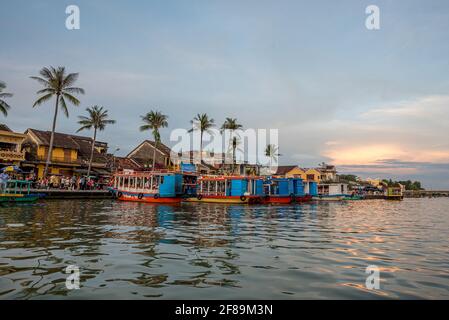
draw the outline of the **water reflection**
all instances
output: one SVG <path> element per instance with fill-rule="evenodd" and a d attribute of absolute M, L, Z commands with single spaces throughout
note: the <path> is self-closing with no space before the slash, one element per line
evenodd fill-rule
<path fill-rule="evenodd" d="M 211 204 L 154 205 L 109 201 L 56 201 L 27 206 L 0 208 L 0 299 L 100 298 L 350 298 L 448 298 L 449 280 L 447 199 L 414 199 L 396 203 L 381 201 L 358 201 L 343 203 L 319 203 L 288 206 L 246 206 Z M 374 292 L 365 289 L 365 268 L 370 264 L 378 265 L 382 271 L 381 291 Z M 69 265 L 78 265 L 81 270 L 81 290 L 66 291 L 64 268 Z"/>

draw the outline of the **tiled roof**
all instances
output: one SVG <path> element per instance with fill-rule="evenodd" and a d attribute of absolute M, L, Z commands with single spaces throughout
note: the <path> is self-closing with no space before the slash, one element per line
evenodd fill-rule
<path fill-rule="evenodd" d="M 277 170 L 275 174 L 278 175 L 284 175 L 291 171 L 292 170 L 298 167 L 299 166 L 293 165 L 289 165 L 291 166 L 278 166 Z"/>
<path fill-rule="evenodd" d="M 79 145 L 74 141 L 70 135 L 61 133 L 55 132 L 53 146 L 56 147 L 70 149 L 79 150 Z M 36 136 L 40 145 L 49 146 L 50 143 L 51 133 L 50 131 L 44 131 L 33 129 L 28 129 L 27 132 L 30 132 Z"/>
<path fill-rule="evenodd" d="M 89 161 L 90 157 L 91 150 L 92 144 L 92 138 L 55 132 L 54 137 L 54 141 L 53 146 L 55 147 L 76 150 L 78 151 L 78 159 L 82 160 Z M 37 138 L 40 145 L 49 146 L 50 139 L 51 135 L 51 131 L 44 131 L 33 129 L 28 129 L 27 132 L 31 132 Z M 106 154 L 103 154 L 94 149 L 93 162 L 100 163 L 104 163 L 108 161 Z M 95 145 L 98 146 L 106 147 L 108 143 L 100 142 L 96 141 Z"/>
<path fill-rule="evenodd" d="M 171 151 L 171 149 L 167 146 L 161 142 L 160 141 L 157 145 L 157 150 L 161 151 L 165 156 L 170 157 Z M 145 140 L 137 147 L 129 153 L 127 157 L 128 157 L 145 144 L 149 144 L 150 146 L 154 148 L 155 146 L 155 142 L 150 140 Z"/>
<path fill-rule="evenodd" d="M 121 157 L 114 157 L 114 167 L 120 170 L 126 169 L 137 170 L 142 168 L 133 160 L 129 158 Z"/>
<path fill-rule="evenodd" d="M 5 131 L 12 132 L 12 130 L 5 124 L 0 124 L 0 131 Z"/>

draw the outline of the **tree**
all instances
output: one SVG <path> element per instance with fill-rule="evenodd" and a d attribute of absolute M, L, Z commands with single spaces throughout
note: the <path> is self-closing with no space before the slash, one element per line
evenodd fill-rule
<path fill-rule="evenodd" d="M 4 92 L 2 92 L 5 88 L 6 90 L 6 85 L 4 82 L 0 81 L 0 111 L 5 117 L 8 115 L 8 111 L 10 108 L 10 107 L 6 102 L 4 99 L 5 98 L 9 98 L 13 96 L 13 94 Z"/>
<path fill-rule="evenodd" d="M 197 114 L 191 122 L 192 126 L 194 127 L 188 131 L 192 133 L 195 129 L 200 131 L 200 163 L 202 163 L 203 140 L 203 136 L 204 132 L 206 132 L 210 133 L 210 129 L 215 125 L 214 123 L 214 119 L 207 117 L 209 116 L 206 113 L 202 114 Z"/>
<path fill-rule="evenodd" d="M 358 181 L 358 177 L 356 175 L 350 174 L 342 174 L 338 175 L 338 176 L 340 180 L 341 181 L 352 182 L 356 182 Z"/>
<path fill-rule="evenodd" d="M 79 116 L 80 121 L 79 119 L 78 123 L 82 126 L 76 131 L 79 132 L 85 130 L 89 130 L 93 128 L 94 130 L 91 150 L 89 163 L 88 167 L 87 176 L 89 176 L 91 170 L 95 145 L 96 141 L 97 131 L 103 131 L 108 124 L 115 124 L 117 121 L 108 119 L 108 110 L 106 110 L 102 107 L 94 106 L 86 109 L 88 116 Z"/>
<path fill-rule="evenodd" d="M 269 158 L 270 160 L 270 168 L 272 167 L 272 163 L 273 161 L 277 162 L 278 156 L 280 156 L 280 154 L 278 154 L 278 150 L 277 146 L 273 144 L 268 144 L 265 150 L 265 156 Z"/>
<path fill-rule="evenodd" d="M 242 125 L 238 123 L 236 118 L 226 118 L 226 119 L 221 128 L 221 130 L 222 134 L 225 130 L 229 130 L 230 132 L 230 143 L 229 147 L 232 148 L 233 154 L 232 153 L 233 160 L 232 171 L 234 171 L 236 163 L 235 159 L 236 159 L 235 151 L 236 149 L 236 144 L 234 147 L 234 142 L 236 142 L 234 135 L 234 131 L 237 130 L 241 129 L 244 127 Z"/>
<path fill-rule="evenodd" d="M 158 111 L 152 111 L 141 117 L 142 121 L 146 124 L 140 126 L 140 131 L 144 131 L 151 130 L 154 138 L 153 154 L 152 165 L 152 169 L 154 172 L 156 161 L 155 163 L 157 145 L 161 142 L 159 129 L 161 128 L 168 127 L 168 116 L 163 114 Z"/>
<path fill-rule="evenodd" d="M 43 176 L 46 178 L 51 160 L 53 148 L 54 136 L 56 125 L 59 106 L 67 117 L 69 116 L 66 100 L 75 106 L 79 106 L 80 102 L 73 94 L 84 94 L 84 89 L 73 86 L 78 78 L 79 74 L 75 73 L 66 74 L 65 67 L 58 67 L 57 69 L 53 67 L 48 68 L 44 67 L 40 72 L 40 77 L 36 76 L 30 78 L 39 82 L 44 88 L 38 91 L 37 94 L 41 96 L 37 99 L 33 105 L 33 108 L 44 103 L 55 96 L 55 107 L 53 119 L 52 128 L 48 152 Z"/>

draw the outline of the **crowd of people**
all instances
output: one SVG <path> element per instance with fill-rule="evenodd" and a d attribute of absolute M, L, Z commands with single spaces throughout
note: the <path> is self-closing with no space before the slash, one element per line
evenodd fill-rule
<path fill-rule="evenodd" d="M 25 176 L 18 176 L 14 174 L 9 175 L 4 172 L 0 172 L 0 190 L 5 190 L 7 187 L 8 181 L 14 179 L 31 181 L 32 188 L 39 189 L 49 189 L 72 190 L 70 191 L 79 190 L 101 190 L 105 188 L 109 185 L 108 179 L 97 178 L 82 176 L 75 176 L 51 175 L 45 178 L 39 178 L 34 174 L 32 173 Z"/>
<path fill-rule="evenodd" d="M 50 189 L 73 190 L 102 190 L 107 183 L 103 180 L 97 180 L 91 177 L 79 176 L 73 176 L 71 177 L 67 176 L 51 175 L 46 178 L 37 179 L 35 182 L 35 187 L 38 189 Z"/>

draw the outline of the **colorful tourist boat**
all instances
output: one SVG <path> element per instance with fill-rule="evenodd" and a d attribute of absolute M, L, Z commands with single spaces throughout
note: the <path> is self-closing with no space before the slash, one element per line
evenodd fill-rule
<path fill-rule="evenodd" d="M 39 199 L 38 195 L 31 194 L 30 189 L 31 191 L 31 181 L 17 180 L 9 180 L 6 184 L 6 188 L 0 192 L 0 203 L 31 203 L 35 202 Z"/>
<path fill-rule="evenodd" d="M 183 189 L 183 174 L 170 172 L 122 172 L 114 175 L 113 186 L 113 193 L 118 200 L 152 203 L 179 203 L 182 201 Z"/>
<path fill-rule="evenodd" d="M 263 179 L 259 177 L 226 176 L 201 176 L 197 178 L 196 187 L 196 195 L 185 198 L 185 201 L 190 202 L 205 202 L 216 203 L 239 204 L 253 204 L 262 203 L 264 194 L 263 191 Z"/>
<path fill-rule="evenodd" d="M 264 191 L 265 195 L 263 199 L 263 204 L 289 204 L 297 202 L 303 202 L 310 201 L 313 197 L 310 195 L 306 195 L 304 192 L 304 181 L 300 178 L 283 178 L 271 177 L 264 181 Z"/>

